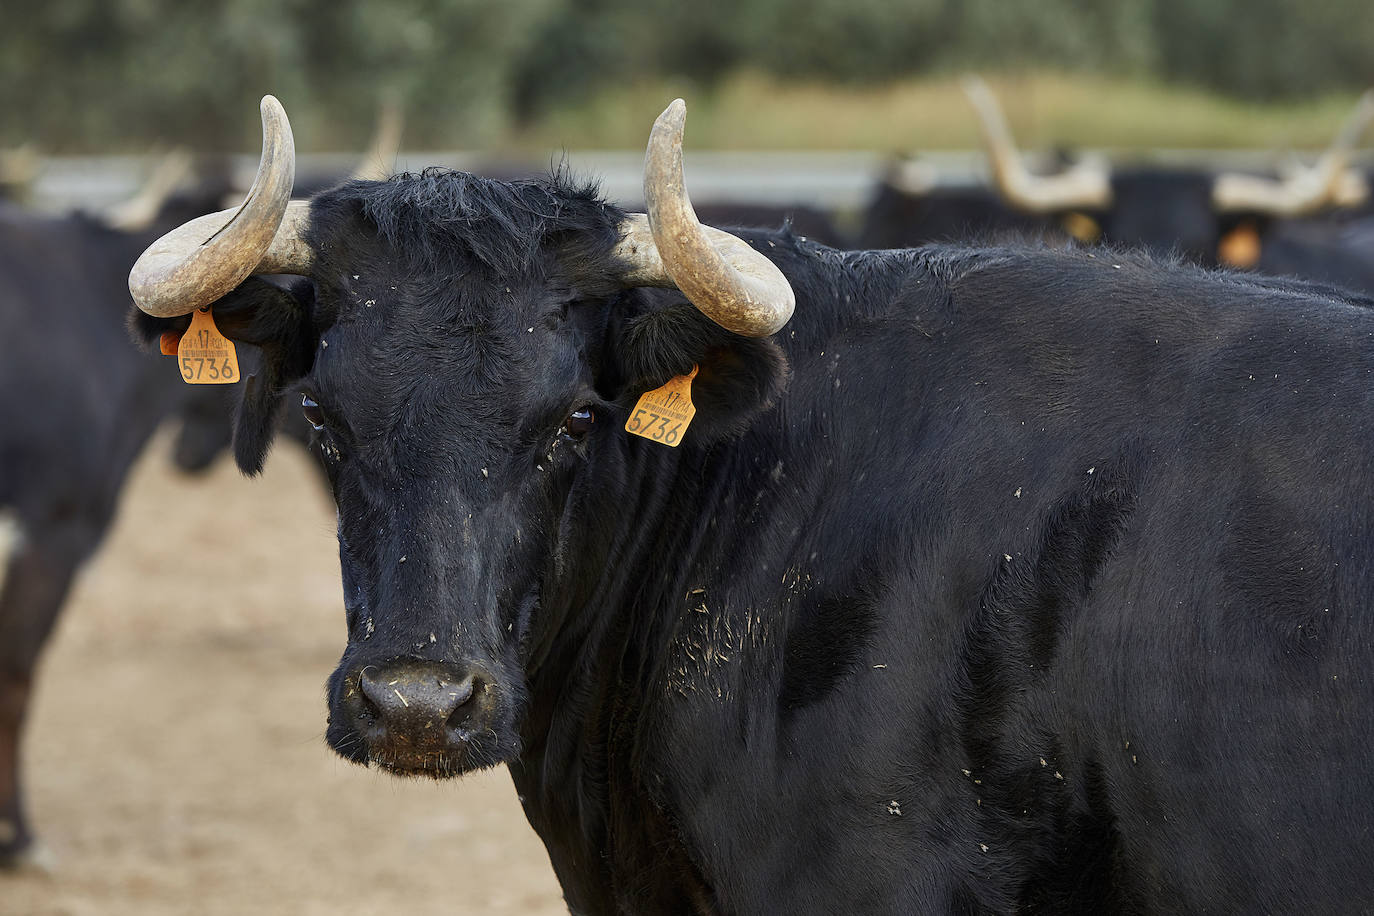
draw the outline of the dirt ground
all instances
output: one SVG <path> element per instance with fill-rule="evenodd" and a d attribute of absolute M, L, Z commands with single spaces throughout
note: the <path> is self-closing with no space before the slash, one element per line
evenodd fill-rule
<path fill-rule="evenodd" d="M 127 488 L 116 529 L 79 581 L 43 664 L 25 758 L 32 820 L 57 862 L 52 875 L 0 876 L 0 915 L 13 916 L 161 916 L 165 914 L 565 914 L 543 846 L 526 822 L 505 769 L 444 783 L 403 781 L 344 763 L 325 747 L 323 685 L 344 645 L 332 509 L 303 452 L 282 442 L 260 480 L 246 481 L 226 460 L 198 480 L 174 475 L 168 466 L 166 436 L 152 442 Z"/>

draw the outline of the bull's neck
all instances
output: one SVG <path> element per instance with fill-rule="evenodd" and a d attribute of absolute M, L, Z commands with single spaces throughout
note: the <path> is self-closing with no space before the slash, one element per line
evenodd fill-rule
<path fill-rule="evenodd" d="M 771 552 L 788 550 L 773 533 L 766 549 L 751 540 L 767 527 L 768 499 L 783 468 L 784 439 L 777 410 L 767 412 L 743 438 L 704 448 L 671 449 L 639 440 L 619 444 L 621 461 L 597 462 L 592 490 L 604 495 L 598 505 L 584 507 L 588 530 L 576 539 L 578 561 L 556 582 L 544 583 L 540 616 L 547 629 L 535 638 L 529 673 L 530 702 L 523 733 L 524 753 L 511 769 L 531 822 L 544 840 L 574 910 L 614 910 L 604 896 L 614 870 L 663 872 L 625 858 L 627 849 L 651 849 L 665 861 L 684 852 L 675 848 L 676 834 L 643 780 L 643 755 L 654 744 L 651 726 L 667 685 L 669 651 L 702 585 L 740 580 Z M 847 327 L 883 316 L 928 276 L 914 252 L 852 254 L 803 248 L 778 255 L 784 271 L 807 275 L 798 287 L 798 313 L 807 319 L 778 339 L 799 367 Z M 670 871 L 691 885 L 694 871 L 685 856 Z M 677 888 L 689 896 L 695 887 Z"/>
<path fill-rule="evenodd" d="M 583 554 L 583 568 L 571 572 L 566 594 L 577 596 L 564 608 L 551 605 L 547 585 L 541 614 L 560 621 L 556 632 L 543 634 L 544 651 L 529 671 L 530 702 L 523 731 L 524 752 L 510 768 L 532 824 L 545 842 L 573 908 L 596 912 L 612 909 L 600 896 L 614 882 L 600 870 L 617 868 L 609 851 L 631 844 L 672 856 L 673 833 L 652 803 L 632 787 L 631 749 L 659 693 L 654 688 L 695 570 L 732 554 L 725 532 L 738 530 L 730 514 L 752 475 L 739 449 L 725 446 L 709 450 L 674 450 L 646 442 L 628 447 L 618 486 L 601 488 L 614 496 L 598 508 L 609 535 Z M 720 526 L 708 523 L 720 515 Z"/>

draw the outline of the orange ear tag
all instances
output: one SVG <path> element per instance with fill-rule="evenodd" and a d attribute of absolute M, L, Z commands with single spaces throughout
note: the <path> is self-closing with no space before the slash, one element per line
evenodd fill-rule
<path fill-rule="evenodd" d="M 661 387 L 644 393 L 637 402 L 625 427 L 628 432 L 671 447 L 678 445 L 695 415 L 696 409 L 691 399 L 691 382 L 698 372 L 698 367 L 694 366 L 689 374 L 673 378 Z"/>
<path fill-rule="evenodd" d="M 241 379 L 234 344 L 220 333 L 214 323 L 209 307 L 195 311 L 189 327 L 180 339 L 175 352 L 183 379 L 189 384 L 226 384 L 236 382 Z M 168 348 L 164 338 L 163 353 Z"/>

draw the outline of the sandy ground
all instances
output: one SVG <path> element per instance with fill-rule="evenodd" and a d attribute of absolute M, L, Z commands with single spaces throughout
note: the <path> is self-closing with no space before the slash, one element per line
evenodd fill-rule
<path fill-rule="evenodd" d="M 53 875 L 0 876 L 0 913 L 4 916 L 160 916 L 164 914 L 565 914 L 543 846 L 526 822 L 504 769 L 445 783 L 402 781 L 346 764 L 325 748 L 323 686 L 344 644 L 332 509 L 303 453 L 283 442 L 260 480 L 247 481 L 225 460 L 199 480 L 175 476 L 169 469 L 165 436 L 152 442 L 127 487 L 117 527 L 78 583 L 42 669 L 26 754 L 32 820 L 57 861 Z"/>

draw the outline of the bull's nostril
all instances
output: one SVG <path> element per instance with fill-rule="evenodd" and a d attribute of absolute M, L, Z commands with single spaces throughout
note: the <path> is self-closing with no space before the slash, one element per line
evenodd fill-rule
<path fill-rule="evenodd" d="M 470 711 L 470 704 L 476 692 L 483 686 L 473 675 L 469 675 L 457 684 L 441 684 L 441 688 L 445 691 L 448 702 L 452 704 L 446 723 L 450 727 L 460 727 L 467 718 Z"/>
<path fill-rule="evenodd" d="M 471 697 L 475 688 L 475 681 L 473 675 L 469 675 L 460 682 L 455 684 L 441 680 L 438 685 L 446 694 L 455 708 L 464 705 Z"/>
<path fill-rule="evenodd" d="M 372 666 L 368 666 L 363 668 L 358 677 L 358 686 L 362 707 L 365 713 L 375 721 L 382 718 L 384 705 L 381 701 L 384 685 L 368 672 L 377 670 Z"/>

